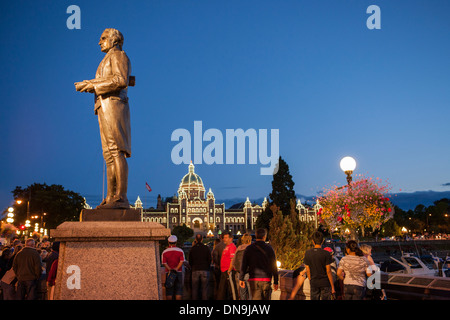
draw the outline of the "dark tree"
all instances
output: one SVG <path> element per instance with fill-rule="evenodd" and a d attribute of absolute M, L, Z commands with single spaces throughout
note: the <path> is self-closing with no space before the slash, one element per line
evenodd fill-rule
<path fill-rule="evenodd" d="M 15 205 L 16 223 L 24 223 L 27 217 L 27 201 L 29 201 L 29 205 L 30 217 L 35 216 L 39 217 L 35 220 L 30 220 L 32 225 L 36 222 L 41 222 L 45 223 L 45 228 L 50 229 L 55 228 L 64 221 L 78 221 L 82 209 L 84 205 L 84 198 L 79 194 L 70 190 L 66 190 L 60 185 L 51 185 L 35 183 L 25 188 L 18 186 L 12 191 L 16 203 Z M 17 204 L 17 200 L 22 200 L 22 204 Z"/>
<path fill-rule="evenodd" d="M 272 191 L 269 196 L 271 200 L 271 202 L 276 204 L 280 209 L 283 215 L 290 215 L 290 203 L 292 199 L 296 203 L 296 197 L 294 189 L 293 190 L 294 184 L 291 174 L 289 172 L 289 167 L 285 161 L 280 156 L 278 164 L 278 172 L 273 176 L 272 187 Z"/>
<path fill-rule="evenodd" d="M 275 214 L 277 213 L 279 209 L 276 205 L 272 203 L 271 205 L 266 206 L 266 207 L 263 212 L 259 215 L 255 223 L 256 228 L 263 228 L 267 230 L 269 233 L 270 229 L 270 222 L 274 215 Z"/>
<path fill-rule="evenodd" d="M 178 240 L 177 241 L 177 246 L 182 248 L 185 242 L 194 235 L 194 230 L 184 224 L 180 226 L 175 226 L 172 230 L 172 235 L 176 235 Z"/>

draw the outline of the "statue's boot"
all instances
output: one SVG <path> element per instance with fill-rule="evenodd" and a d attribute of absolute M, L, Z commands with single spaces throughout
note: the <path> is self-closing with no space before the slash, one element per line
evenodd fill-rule
<path fill-rule="evenodd" d="M 104 208 L 105 205 L 112 202 L 114 198 L 116 190 L 116 178 L 114 165 L 110 164 L 112 165 L 107 165 L 107 195 L 105 199 L 101 202 L 99 206 L 96 207 L 97 209 Z"/>
<path fill-rule="evenodd" d="M 102 205 L 102 208 L 120 208 L 126 209 L 130 208 L 129 202 L 127 198 L 128 173 L 128 167 L 127 162 L 123 153 L 121 153 L 119 157 L 114 158 L 115 171 L 116 175 L 115 176 L 115 195 L 111 199 L 111 201 L 105 203 L 107 204 Z"/>

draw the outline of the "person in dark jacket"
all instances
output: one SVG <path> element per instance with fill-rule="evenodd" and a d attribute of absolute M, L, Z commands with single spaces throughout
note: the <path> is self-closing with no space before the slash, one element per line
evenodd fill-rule
<path fill-rule="evenodd" d="M 46 265 L 46 277 L 48 300 L 50 300 L 50 297 L 52 286 L 49 285 L 49 279 L 48 279 L 53 263 L 53 262 L 57 260 L 59 256 L 59 251 L 60 243 L 59 241 L 55 241 L 52 245 L 51 252 L 45 259 L 44 261 Z"/>
<path fill-rule="evenodd" d="M 214 277 L 215 281 L 214 294 L 214 298 L 217 299 L 219 290 L 220 279 L 221 273 L 220 266 L 221 258 L 223 251 L 226 247 L 223 241 L 223 235 L 220 235 L 220 238 L 215 240 L 215 244 L 213 249 L 212 252 L 212 260 L 214 267 Z"/>
<path fill-rule="evenodd" d="M 59 256 L 59 251 L 60 243 L 59 241 L 55 241 L 52 245 L 51 252 L 45 259 L 44 261 L 46 264 L 46 272 L 47 278 L 53 263 Z"/>
<path fill-rule="evenodd" d="M 30 237 L 26 242 L 25 247 L 15 256 L 12 267 L 18 280 L 17 293 L 17 298 L 20 300 L 37 300 L 37 284 L 42 272 L 42 263 L 41 258 L 38 252 L 35 248 L 35 241 Z"/>
<path fill-rule="evenodd" d="M 197 234 L 195 240 L 195 245 L 191 249 L 189 253 L 189 263 L 191 267 L 192 275 L 191 277 L 192 281 L 192 300 L 198 300 L 199 298 L 198 290 L 200 284 L 202 295 L 201 294 L 202 300 L 207 300 L 208 296 L 208 287 L 210 276 L 211 253 L 208 247 L 202 242 L 203 238 L 201 234 Z"/>
<path fill-rule="evenodd" d="M 255 235 L 256 241 L 245 249 L 239 274 L 239 283 L 241 288 L 245 288 L 245 283 L 244 278 L 246 273 L 249 273 L 249 277 L 248 281 L 250 285 L 250 291 L 253 300 L 270 300 L 272 291 L 271 284 L 273 277 L 273 289 L 278 291 L 278 269 L 277 269 L 275 252 L 271 246 L 265 243 L 267 233 L 265 229 L 257 229 Z"/>
<path fill-rule="evenodd" d="M 2 290 L 2 300 L 15 300 L 16 295 L 15 286 L 16 281 L 12 274 L 9 277 L 9 271 L 12 266 L 12 257 L 13 251 L 11 247 L 6 247 L 2 250 L 2 254 L 0 260 L 0 286 Z M 5 275 L 8 271 L 8 275 L 6 277 Z"/>

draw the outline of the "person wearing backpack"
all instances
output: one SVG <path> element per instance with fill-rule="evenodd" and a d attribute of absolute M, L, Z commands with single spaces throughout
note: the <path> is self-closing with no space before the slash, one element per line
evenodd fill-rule
<path fill-rule="evenodd" d="M 238 247 L 233 258 L 229 269 L 230 271 L 234 268 L 237 272 L 236 273 L 236 278 L 235 278 L 237 286 L 239 289 L 239 296 L 240 300 L 251 300 L 249 288 L 248 279 L 249 277 L 247 273 L 244 277 L 245 286 L 240 288 L 239 283 L 239 274 L 243 256 L 245 250 L 251 243 L 252 239 L 249 234 L 245 233 L 240 239 L 241 244 Z"/>
<path fill-rule="evenodd" d="M 261 228 L 256 230 L 256 242 L 250 245 L 245 249 L 239 274 L 239 283 L 241 288 L 245 288 L 245 274 L 248 273 L 249 275 L 250 292 L 253 300 L 270 300 L 272 291 L 271 284 L 273 277 L 273 289 L 278 291 L 278 272 L 275 253 L 273 249 L 270 245 L 265 243 L 267 231 Z"/>

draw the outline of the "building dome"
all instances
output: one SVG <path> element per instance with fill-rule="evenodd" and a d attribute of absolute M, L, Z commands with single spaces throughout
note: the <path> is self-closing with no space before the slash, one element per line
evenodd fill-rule
<path fill-rule="evenodd" d="M 179 194 L 184 191 L 187 195 L 187 199 L 191 200 L 197 197 L 204 200 L 205 196 L 205 190 L 202 179 L 194 171 L 194 166 L 191 161 L 189 167 L 189 171 L 182 179 L 179 188 L 178 192 Z"/>

